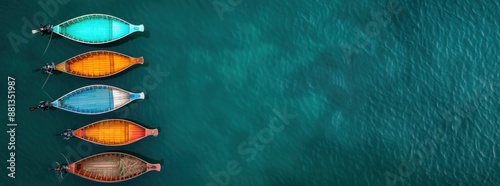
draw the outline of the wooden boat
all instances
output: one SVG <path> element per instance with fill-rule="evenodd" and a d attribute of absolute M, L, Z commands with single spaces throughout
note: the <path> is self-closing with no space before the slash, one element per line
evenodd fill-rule
<path fill-rule="evenodd" d="M 39 32 L 43 34 L 48 34 L 55 33 L 77 42 L 88 44 L 102 44 L 115 41 L 135 32 L 144 32 L 144 25 L 134 25 L 114 16 L 103 14 L 88 14 L 68 20 L 55 26 L 49 25 L 44 26 L 41 28 L 36 30 L 32 30 L 33 35 Z"/>
<path fill-rule="evenodd" d="M 151 164 L 139 158 L 128 154 L 117 152 L 107 152 L 105 153 L 97 154 L 80 160 L 70 164 L 59 165 L 55 170 L 61 173 L 64 172 L 64 173 L 68 172 L 84 178 L 98 182 L 111 183 L 125 181 L 137 177 L 147 172 L 155 170 L 160 172 L 161 166 L 160 164 Z"/>
<path fill-rule="evenodd" d="M 47 101 L 43 101 L 36 107 L 29 108 L 30 110 L 34 110 L 38 108 L 46 109 L 51 107 L 55 107 L 64 110 L 80 114 L 92 115 L 101 114 L 113 111 L 118 109 L 135 100 L 140 99 L 144 99 L 144 93 L 132 93 L 122 89 L 116 87 L 105 85 L 91 85 L 76 89 L 63 96 L 52 102 Z"/>
<path fill-rule="evenodd" d="M 61 134 L 67 138 L 76 137 L 95 144 L 109 146 L 118 146 L 127 145 L 137 141 L 151 135 L 156 136 L 158 135 L 158 129 L 148 129 L 141 126 L 133 122 L 127 120 L 117 119 L 109 119 L 95 122 L 75 130 L 68 129 L 68 132 Z"/>
<path fill-rule="evenodd" d="M 123 71 L 133 65 L 138 64 L 143 64 L 144 62 L 143 57 L 136 58 L 125 55 L 120 53 L 110 51 L 100 50 L 98 51 L 93 51 L 81 54 L 67 60 L 56 65 L 53 64 L 42 67 L 41 69 L 48 73 L 52 73 L 53 70 L 57 70 L 66 73 L 81 77 L 88 78 L 99 78 L 111 76 Z"/>

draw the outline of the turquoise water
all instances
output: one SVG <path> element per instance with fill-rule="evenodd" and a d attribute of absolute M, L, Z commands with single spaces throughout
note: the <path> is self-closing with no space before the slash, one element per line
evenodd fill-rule
<path fill-rule="evenodd" d="M 16 179 L 7 178 L 7 168 L 0 168 L 1 185 L 102 185 L 69 174 L 62 181 L 46 168 L 55 165 L 54 161 L 64 162 L 63 153 L 72 162 L 84 157 L 103 152 L 114 151 L 126 152 L 162 165 L 161 172 L 149 172 L 122 185 L 182 185 L 264 185 L 390 185 L 394 182 L 398 185 L 500 185 L 499 139 L 499 74 L 500 3 L 496 1 L 400 1 L 338 1 L 334 0 L 248 1 L 175 0 L 163 1 L 68 1 L 56 11 L 46 11 L 35 2 L 23 0 L 5 3 L 1 30 L 4 35 L 2 45 L 3 66 L 0 71 L 6 80 L 8 75 L 16 78 Z M 146 92 L 146 99 L 135 102 L 115 112 L 94 116 L 80 115 L 60 110 L 29 112 L 28 108 L 49 97 L 40 89 L 47 76 L 31 71 L 50 62 L 58 63 L 79 54 L 98 49 L 110 50 L 133 56 L 144 56 L 146 64 L 132 67 L 119 75 L 99 80 L 85 79 L 65 74 L 52 75 L 43 89 L 52 97 L 56 98 L 80 87 L 92 84 L 107 84 L 135 92 Z M 23 24 L 33 21 L 33 16 L 45 23 L 56 24 L 87 13 L 103 13 L 116 16 L 135 24 L 144 24 L 146 32 L 133 34 L 113 43 L 96 46 L 80 44 L 61 37 L 53 37 L 47 52 L 42 56 L 49 37 L 31 36 L 28 27 L 22 35 Z M 69 128 L 75 129 L 98 120 L 112 118 L 128 119 L 150 128 L 159 128 L 159 135 L 122 147 L 101 147 L 74 139 L 67 141 L 55 135 Z M 0 158 L 8 159 L 8 136 L 3 136 L 0 143 Z M 6 106 L 7 80 L 0 96 Z M 17 36 L 21 44 L 16 48 L 8 40 Z M 218 12 L 213 4 L 232 9 L 226 12 Z M 4 117 L 0 130 L 8 131 Z M 0 112 L 8 113 L 4 105 Z"/>

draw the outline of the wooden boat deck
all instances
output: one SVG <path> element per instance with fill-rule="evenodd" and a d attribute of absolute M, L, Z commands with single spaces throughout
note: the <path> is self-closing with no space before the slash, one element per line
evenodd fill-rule
<path fill-rule="evenodd" d="M 135 157 L 121 153 L 117 154 L 111 153 L 113 154 L 102 154 L 90 157 L 81 161 L 75 163 L 74 168 L 74 174 L 96 181 L 113 182 L 126 180 L 135 177 L 144 173 L 148 171 L 148 164 L 145 162 Z"/>
<path fill-rule="evenodd" d="M 157 135 L 157 129 L 150 130 L 132 122 L 126 120 L 116 119 L 107 120 L 99 121 L 83 127 L 74 131 L 74 135 L 80 138 L 94 143 L 99 144 L 110 146 L 126 145 L 134 142 L 150 135 Z"/>
<path fill-rule="evenodd" d="M 100 78 L 110 76 L 118 73 L 128 68 L 133 65 L 138 64 L 143 64 L 144 60 L 142 57 L 136 58 L 124 55 L 119 53 L 108 51 L 93 51 L 91 52 L 85 53 L 74 57 L 56 65 L 56 69 L 62 72 L 82 77 L 89 78 Z"/>

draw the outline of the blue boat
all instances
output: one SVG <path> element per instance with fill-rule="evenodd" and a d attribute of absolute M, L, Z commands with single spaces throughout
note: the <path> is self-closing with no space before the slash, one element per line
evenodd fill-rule
<path fill-rule="evenodd" d="M 40 32 L 43 34 L 41 35 L 55 33 L 74 41 L 89 44 L 102 44 L 115 41 L 135 32 L 144 32 L 144 26 L 131 24 L 124 20 L 110 15 L 102 14 L 88 14 L 68 20 L 58 25 L 45 25 L 38 29 L 32 31 L 33 35 Z"/>
<path fill-rule="evenodd" d="M 144 99 L 145 97 L 143 92 L 139 93 L 132 93 L 122 89 L 116 87 L 105 85 L 90 85 L 75 90 L 63 96 L 56 100 L 51 102 L 47 101 L 42 101 L 39 106 L 30 108 L 30 110 L 34 110 L 38 108 L 45 110 L 51 107 L 53 107 L 72 112 L 80 114 L 93 115 L 101 114 L 113 111 L 118 109 L 135 100 L 140 99 Z"/>

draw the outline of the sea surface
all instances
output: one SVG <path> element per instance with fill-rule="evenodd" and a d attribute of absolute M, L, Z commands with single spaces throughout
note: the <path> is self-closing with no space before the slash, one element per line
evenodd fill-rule
<path fill-rule="evenodd" d="M 450 1 L 362 0 L 153 0 L 149 1 L 87 0 L 1 1 L 0 33 L 1 37 L 0 92 L 0 185 L 111 185 L 93 182 L 71 174 L 60 178 L 47 168 L 66 162 L 63 155 L 71 162 L 98 153 L 114 151 L 130 153 L 152 163 L 161 163 L 161 172 L 150 172 L 118 185 L 206 186 L 225 185 L 245 186 L 360 185 L 500 185 L 500 123 L 500 1 L 454 0 Z M 31 25 L 56 24 L 89 13 L 111 14 L 134 24 L 145 24 L 145 32 L 133 34 L 113 43 L 102 45 L 85 45 L 54 35 L 45 55 L 44 51 L 51 36 L 30 35 Z M 114 112 L 93 116 L 80 115 L 61 110 L 28 111 L 42 100 L 53 100 L 77 88 L 93 84 L 106 84 L 137 92 L 145 91 L 146 97 Z M 44 86 L 48 74 L 32 71 L 50 62 L 59 63 L 76 55 L 94 50 L 110 50 L 133 56 L 145 57 L 145 64 L 133 67 L 118 75 L 102 79 L 86 79 L 60 73 L 52 74 Z M 91 144 L 78 139 L 65 140 L 55 135 L 69 128 L 75 129 L 96 121 L 111 118 L 129 119 L 146 127 L 159 129 L 159 135 L 123 147 L 105 147 Z M 8 177 L 8 151 L 7 82 L 8 75 L 16 80 L 15 179 Z"/>

